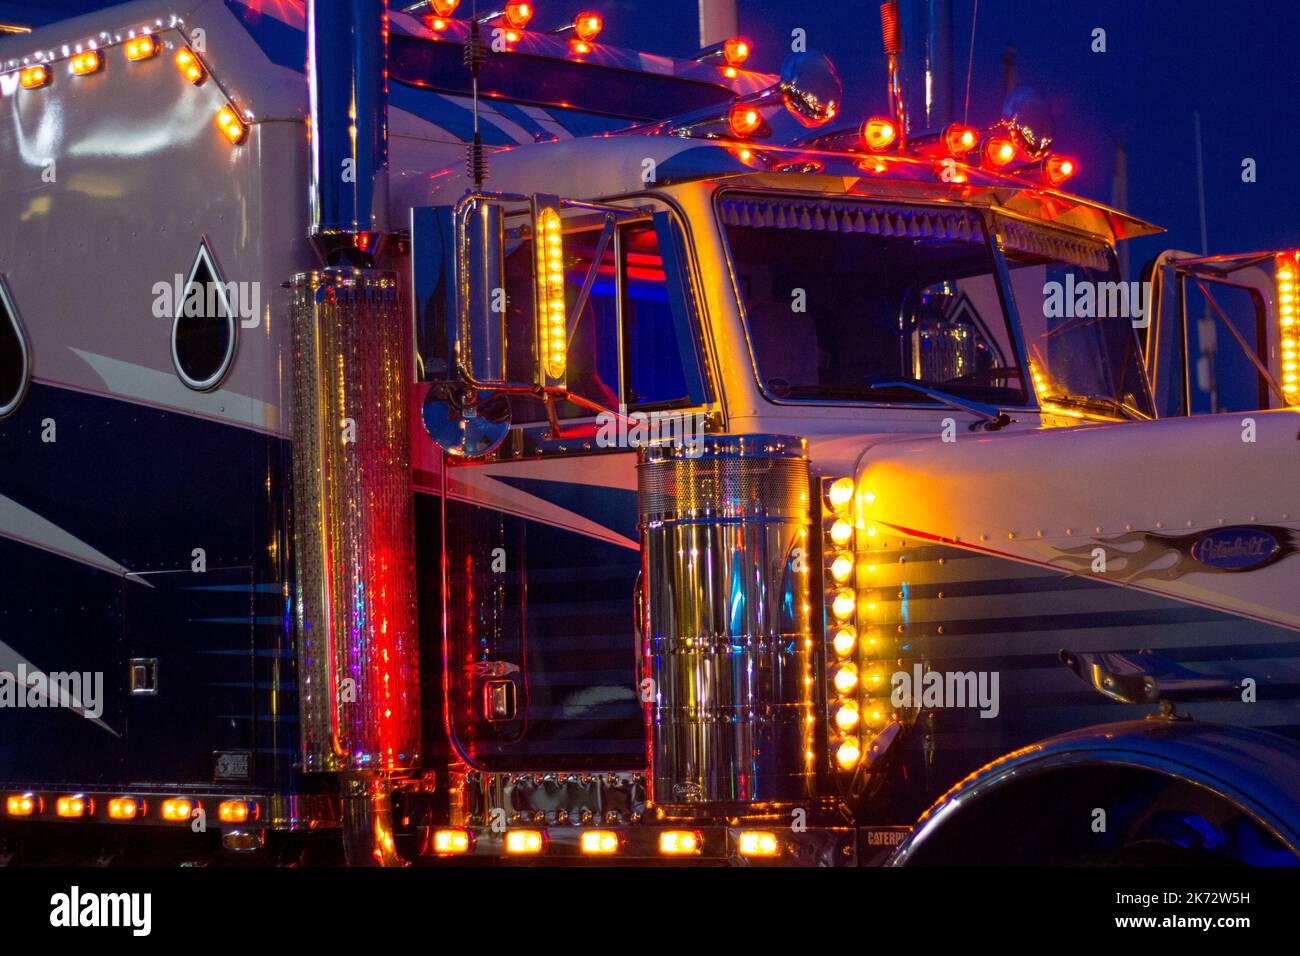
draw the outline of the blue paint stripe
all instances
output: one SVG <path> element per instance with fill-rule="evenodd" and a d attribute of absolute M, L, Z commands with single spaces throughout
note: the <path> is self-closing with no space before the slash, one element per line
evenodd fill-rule
<path fill-rule="evenodd" d="M 390 83 L 389 100 L 391 106 L 409 112 L 438 126 L 462 141 L 471 141 L 473 134 L 473 115 L 471 111 L 436 92 L 394 81 Z M 480 133 L 484 144 L 492 146 L 507 146 L 518 145 L 517 141 L 491 122 L 485 116 L 480 115 Z"/>

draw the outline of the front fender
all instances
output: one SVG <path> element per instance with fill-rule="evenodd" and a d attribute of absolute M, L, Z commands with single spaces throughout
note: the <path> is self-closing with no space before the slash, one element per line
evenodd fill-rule
<path fill-rule="evenodd" d="M 1277 836 L 1291 852 L 1300 855 L 1300 743 L 1271 733 L 1245 728 L 1185 721 L 1152 719 L 1095 726 L 1065 733 L 1011 752 L 977 770 L 951 788 L 920 816 L 911 835 L 893 852 L 887 865 L 904 866 L 926 841 L 938 839 L 944 827 L 965 809 L 1026 781 L 1063 768 L 1122 767 L 1145 770 L 1203 787 L 1240 808 Z"/>

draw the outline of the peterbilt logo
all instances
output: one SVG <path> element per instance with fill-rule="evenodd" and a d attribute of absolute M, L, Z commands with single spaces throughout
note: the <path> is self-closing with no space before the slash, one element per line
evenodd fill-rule
<path fill-rule="evenodd" d="M 1249 571 L 1268 563 L 1278 557 L 1283 547 L 1282 542 L 1271 532 L 1260 528 L 1240 527 L 1231 527 L 1212 531 L 1195 540 L 1190 549 L 1192 557 L 1201 564 L 1214 569 L 1226 571 Z"/>
<path fill-rule="evenodd" d="M 1300 550 L 1300 533 L 1290 529 L 1268 525 L 1232 526 L 1183 535 L 1171 535 L 1145 531 L 1136 531 L 1113 537 L 1093 539 L 1105 546 L 1108 560 L 1107 577 L 1127 583 L 1134 583 L 1151 580 L 1173 581 L 1189 573 L 1238 573 L 1252 571 L 1277 562 Z M 1096 557 L 1094 544 L 1062 549 L 1053 561 L 1085 573 Z M 1167 560 L 1171 552 L 1177 556 L 1171 561 Z"/>

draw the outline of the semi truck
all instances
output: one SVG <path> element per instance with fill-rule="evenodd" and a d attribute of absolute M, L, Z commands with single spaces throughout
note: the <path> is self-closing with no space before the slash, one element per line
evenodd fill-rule
<path fill-rule="evenodd" d="M 604 45 L 602 12 L 451 0 L 137 0 L 0 39 L 0 852 L 6 862 L 824 865 L 1237 863 L 1294 866 L 1300 856 L 1300 482 L 1295 249 L 1243 255 L 1162 254 L 1136 280 L 1119 274 L 1116 244 L 1159 228 L 1067 190 L 1078 161 L 1057 149 L 1042 98 L 1018 89 L 998 116 L 970 126 L 911 103 L 919 86 L 895 1 L 880 7 L 887 79 L 880 109 L 849 105 L 827 57 L 794 49 L 776 74 L 755 70 L 745 37 L 721 38 L 688 61 Z"/>

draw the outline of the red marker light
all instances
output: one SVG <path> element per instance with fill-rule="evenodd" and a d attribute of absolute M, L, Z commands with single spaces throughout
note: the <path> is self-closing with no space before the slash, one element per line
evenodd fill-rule
<path fill-rule="evenodd" d="M 1077 173 L 1077 165 L 1075 161 L 1067 157 L 1052 154 L 1045 159 L 1043 170 L 1047 181 L 1054 185 L 1060 185 Z"/>
<path fill-rule="evenodd" d="M 994 137 L 988 141 L 985 147 L 985 158 L 990 165 L 997 167 L 1004 167 L 1016 158 L 1016 149 L 1014 144 L 1010 139 L 1003 137 Z"/>
<path fill-rule="evenodd" d="M 752 48 L 750 42 L 744 38 L 736 37 L 725 40 L 722 47 L 722 54 L 725 61 L 729 66 L 736 67 L 741 65 L 749 58 Z"/>
<path fill-rule="evenodd" d="M 731 109 L 728 116 L 728 121 L 732 134 L 740 138 L 746 138 L 759 129 L 763 122 L 762 115 L 757 108 L 737 102 Z"/>
<path fill-rule="evenodd" d="M 532 5 L 524 0 L 510 0 L 505 7 L 505 16 L 511 27 L 520 30 L 524 29 L 532 18 L 534 13 Z"/>
<path fill-rule="evenodd" d="M 578 38 L 584 41 L 593 41 L 603 28 L 603 19 L 599 14 L 590 12 L 579 13 L 574 22 L 574 31 Z"/>
<path fill-rule="evenodd" d="M 432 0 L 431 7 L 438 18 L 449 18 L 459 5 L 460 0 Z"/>
<path fill-rule="evenodd" d="M 888 148 L 897 140 L 898 132 L 896 124 L 891 120 L 880 117 L 871 117 L 862 124 L 860 135 L 864 145 L 872 151 L 882 151 Z"/>
<path fill-rule="evenodd" d="M 979 139 L 977 131 L 970 127 L 959 124 L 951 124 L 945 132 L 945 143 L 948 153 L 953 156 L 963 156 L 975 149 Z"/>

